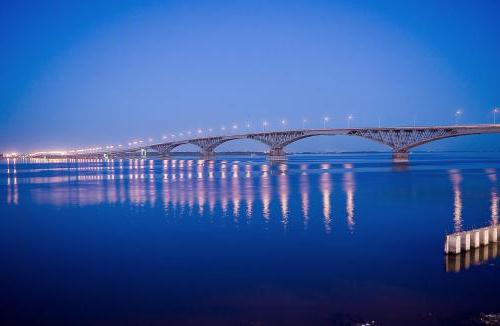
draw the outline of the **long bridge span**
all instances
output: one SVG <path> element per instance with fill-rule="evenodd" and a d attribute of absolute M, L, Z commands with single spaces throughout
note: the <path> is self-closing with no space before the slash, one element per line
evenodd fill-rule
<path fill-rule="evenodd" d="M 305 138 L 325 135 L 330 136 L 341 135 L 361 137 L 386 145 L 392 152 L 394 162 L 408 162 L 410 150 L 423 144 L 442 139 L 467 135 L 500 133 L 500 124 L 481 124 L 479 125 L 420 126 L 406 127 L 346 128 L 302 129 L 275 131 L 251 132 L 247 133 L 224 135 L 203 136 L 151 144 L 147 144 L 121 149 L 110 149 L 87 152 L 77 152 L 73 151 L 67 152 L 57 157 L 80 158 L 117 158 L 140 154 L 143 158 L 153 154 L 167 158 L 175 148 L 185 144 L 192 144 L 198 146 L 203 157 L 211 157 L 215 155 L 215 149 L 222 144 L 233 140 L 250 139 L 263 143 L 268 146 L 267 154 L 270 159 L 286 159 L 286 146 Z M 34 157 L 43 157 L 43 154 L 38 153 L 27 156 Z"/>

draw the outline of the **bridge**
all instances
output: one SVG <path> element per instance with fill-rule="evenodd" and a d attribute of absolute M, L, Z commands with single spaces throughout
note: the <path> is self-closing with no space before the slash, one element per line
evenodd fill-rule
<path fill-rule="evenodd" d="M 201 156 L 208 158 L 215 156 L 215 149 L 222 144 L 235 140 L 250 139 L 260 142 L 268 146 L 267 154 L 269 159 L 276 160 L 285 159 L 287 154 L 285 150 L 286 146 L 305 138 L 317 136 L 331 136 L 342 135 L 359 137 L 368 139 L 386 145 L 392 152 L 394 162 L 408 162 L 410 150 L 423 144 L 442 139 L 468 135 L 481 134 L 500 133 L 500 124 L 483 124 L 479 125 L 422 126 L 405 127 L 349 128 L 301 129 L 292 130 L 255 132 L 225 135 L 202 136 L 178 140 L 166 141 L 161 143 L 147 144 L 121 149 L 101 149 L 88 152 L 84 151 L 80 152 L 76 151 L 65 152 L 57 157 L 78 158 L 118 158 L 141 154 L 142 158 L 153 154 L 163 157 L 168 157 L 174 149 L 182 145 L 191 144 L 199 147 Z M 43 157 L 43 154 L 38 153 L 26 156 L 33 157 Z"/>

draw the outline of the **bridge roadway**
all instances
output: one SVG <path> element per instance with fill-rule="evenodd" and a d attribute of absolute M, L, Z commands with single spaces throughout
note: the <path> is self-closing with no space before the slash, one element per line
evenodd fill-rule
<path fill-rule="evenodd" d="M 215 156 L 215 149 L 222 144 L 233 140 L 250 139 L 266 144 L 269 148 L 267 153 L 269 158 L 278 160 L 286 158 L 285 147 L 299 140 L 310 137 L 328 135 L 332 136 L 339 135 L 355 136 L 369 139 L 384 144 L 392 150 L 394 162 L 406 162 L 409 158 L 409 151 L 417 146 L 434 141 L 446 138 L 477 134 L 500 133 L 500 124 L 482 124 L 480 125 L 419 126 L 407 127 L 347 128 L 304 129 L 256 132 L 239 134 L 204 136 L 146 145 L 120 150 L 105 150 L 89 153 L 80 153 L 63 156 L 70 158 L 117 158 L 140 154 L 143 158 L 153 153 L 167 158 L 175 148 L 185 144 L 192 144 L 198 146 L 203 157 L 209 158 Z"/>

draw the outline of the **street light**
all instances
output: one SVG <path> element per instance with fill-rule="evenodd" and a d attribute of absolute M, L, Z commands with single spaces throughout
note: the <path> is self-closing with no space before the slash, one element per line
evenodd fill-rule
<path fill-rule="evenodd" d="M 304 118 L 302 121 L 302 129 L 305 129 L 305 124 L 307 123 L 307 119 Z"/>
<path fill-rule="evenodd" d="M 285 130 L 286 122 L 286 121 L 287 120 L 283 119 L 282 118 L 281 123 L 283 127 L 283 130 Z"/>
<path fill-rule="evenodd" d="M 329 117 L 324 117 L 323 120 L 324 124 L 323 122 L 324 129 L 326 129 L 326 125 L 329 120 Z"/>
<path fill-rule="evenodd" d="M 464 112 L 460 109 L 456 111 L 455 114 L 455 124 L 459 124 L 458 123 L 460 117 L 463 113 Z"/>
<path fill-rule="evenodd" d="M 263 121 L 263 130 L 265 131 L 267 129 L 268 123 L 267 121 Z"/>
<path fill-rule="evenodd" d="M 353 119 L 353 116 L 352 115 L 348 115 L 347 119 L 348 121 L 348 128 L 350 128 L 352 119 Z"/>
<path fill-rule="evenodd" d="M 496 124 L 496 115 L 499 111 L 500 113 L 500 108 L 494 108 L 493 111 L 493 123 Z"/>

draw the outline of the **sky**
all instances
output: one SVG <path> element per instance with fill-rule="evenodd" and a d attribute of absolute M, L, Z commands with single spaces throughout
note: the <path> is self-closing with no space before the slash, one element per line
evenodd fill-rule
<path fill-rule="evenodd" d="M 280 120 L 286 120 L 286 128 L 300 128 L 306 118 L 305 127 L 318 128 L 323 126 L 323 117 L 329 116 L 328 127 L 347 127 L 347 115 L 352 115 L 352 126 L 378 126 L 454 124 L 456 110 L 464 111 L 458 123 L 492 123 L 492 108 L 500 105 L 500 1 L 494 1 L 192 1 L 28 1 L 3 1 L 0 5 L 0 151 L 24 151 L 66 149 L 127 143 L 132 140 L 152 138 L 159 141 L 163 135 L 212 128 L 216 130 L 236 124 L 242 129 L 248 123 L 252 131 L 262 130 L 262 121 L 269 121 L 268 129 L 281 129 Z M 371 141 L 344 136 L 309 138 L 290 146 L 296 150 L 374 150 L 382 148 Z M 423 146 L 435 150 L 500 150 L 499 135 L 481 135 L 445 140 Z M 222 145 L 223 149 L 261 149 L 249 140 Z"/>

